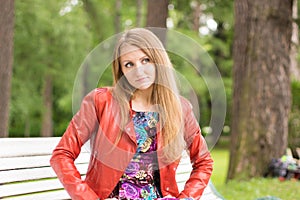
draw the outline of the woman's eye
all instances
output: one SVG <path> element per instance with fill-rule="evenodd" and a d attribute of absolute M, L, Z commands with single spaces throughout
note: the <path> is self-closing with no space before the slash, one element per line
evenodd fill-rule
<path fill-rule="evenodd" d="M 145 64 L 150 62 L 150 59 L 148 58 L 145 58 L 141 61 Z"/>
<path fill-rule="evenodd" d="M 131 62 L 129 62 L 124 65 L 124 66 L 128 68 L 132 67 L 133 65 L 133 63 Z"/>

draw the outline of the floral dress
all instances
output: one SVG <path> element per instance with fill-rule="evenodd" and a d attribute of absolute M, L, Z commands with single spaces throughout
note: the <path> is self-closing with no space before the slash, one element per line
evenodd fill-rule
<path fill-rule="evenodd" d="M 127 167 L 119 182 L 113 191 L 108 198 L 115 198 L 123 200 L 130 199 L 140 200 L 143 199 L 147 200 L 160 199 L 177 199 L 175 198 L 162 198 L 162 196 L 159 187 L 159 173 L 157 157 L 156 148 L 157 150 L 157 132 L 156 127 L 159 117 L 157 112 L 137 112 L 133 111 L 133 116 L 134 128 L 136 133 L 137 145 L 137 150 L 131 161 Z"/>
<path fill-rule="evenodd" d="M 158 112 L 133 112 L 133 116 L 134 128 L 136 133 L 137 145 L 137 150 L 135 154 L 124 173 L 120 180 L 118 184 L 110 196 L 110 198 L 114 197 L 120 199 L 155 199 L 160 197 L 159 190 L 155 185 L 155 180 L 159 179 L 159 177 L 156 177 L 158 168 L 156 151 L 157 147 L 156 132 L 156 127 L 158 120 Z"/>

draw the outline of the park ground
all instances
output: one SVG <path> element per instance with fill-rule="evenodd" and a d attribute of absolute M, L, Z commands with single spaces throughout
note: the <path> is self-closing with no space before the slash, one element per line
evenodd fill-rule
<path fill-rule="evenodd" d="M 276 199 L 270 197 L 276 197 L 282 200 L 300 200 L 300 180 L 291 180 L 281 181 L 277 178 L 255 178 L 248 181 L 237 181 L 233 180 L 226 183 L 226 177 L 228 168 L 229 160 L 229 149 L 227 144 L 222 141 L 214 147 L 211 151 L 212 156 L 214 160 L 214 170 L 212 176 L 212 181 L 216 188 L 219 193 L 227 200 L 255 200 L 264 197 L 269 197 L 269 199 Z"/>

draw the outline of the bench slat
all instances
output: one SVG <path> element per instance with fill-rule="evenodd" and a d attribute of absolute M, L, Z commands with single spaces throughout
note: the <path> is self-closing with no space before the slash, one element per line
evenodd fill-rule
<path fill-rule="evenodd" d="M 2 138 L 0 141 L 0 157 L 11 157 L 20 156 L 41 155 L 49 155 L 50 152 L 52 152 L 55 146 L 59 141 L 60 138 L 29 138 L 31 139 L 25 138 Z"/>
<path fill-rule="evenodd" d="M 182 157 L 178 166 L 177 171 L 176 169 L 176 174 L 175 178 L 178 186 L 179 191 L 182 191 L 184 188 L 185 183 L 188 179 L 190 175 L 191 169 L 192 171 L 192 166 L 190 162 L 189 157 L 186 151 L 184 151 L 182 155 Z"/>
<path fill-rule="evenodd" d="M 203 193 L 202 198 L 201 196 L 200 200 L 224 200 L 224 199 L 216 190 L 212 182 L 210 180 L 209 182 Z"/>
<path fill-rule="evenodd" d="M 38 199 L 47 200 L 64 200 L 71 199 L 67 192 L 64 190 L 58 190 L 56 191 L 52 191 L 40 193 L 32 194 L 28 195 L 16 196 L 7 198 L 3 198 L 3 199 L 16 200 L 40 200 Z"/>
<path fill-rule="evenodd" d="M 5 158 L 1 158 L 0 161 L 0 171 L 4 170 L 23 169 L 28 168 L 43 167 L 48 166 L 50 165 L 49 161 L 51 157 L 51 155 L 47 155 L 43 156 L 31 156 L 21 157 Z M 85 163 L 89 160 L 90 154 L 88 153 L 81 153 L 77 159 L 76 158 L 75 163 Z"/>
<path fill-rule="evenodd" d="M 29 156 L 40 155 L 50 155 L 60 140 L 60 138 L 58 137 L 42 137 L 40 138 L 1 138 L 0 143 L 0 158 L 11 157 Z M 89 147 L 88 149 L 89 144 L 88 143 L 81 148 L 82 152 L 89 152 Z"/>
<path fill-rule="evenodd" d="M 182 164 L 180 163 L 176 171 L 176 173 L 180 173 L 178 174 L 183 173 L 190 173 L 192 170 L 192 165 L 190 164 Z"/>
<path fill-rule="evenodd" d="M 51 167 L 43 167 L 41 168 L 23 169 L 4 171 L 0 171 L 0 184 L 15 182 L 20 181 L 34 180 L 38 179 L 49 178 L 53 178 L 57 176 Z M 78 170 L 81 174 L 85 174 L 87 172 L 88 164 L 86 163 L 84 164 L 80 164 L 76 165 Z"/>
<path fill-rule="evenodd" d="M 48 180 L 37 181 L 27 182 L 23 182 L 14 184 L 4 185 L 0 186 L 0 196 L 4 197 L 16 195 L 27 194 L 37 192 L 53 190 L 58 189 L 62 189 L 63 187 L 59 180 L 57 179 L 52 179 Z"/>

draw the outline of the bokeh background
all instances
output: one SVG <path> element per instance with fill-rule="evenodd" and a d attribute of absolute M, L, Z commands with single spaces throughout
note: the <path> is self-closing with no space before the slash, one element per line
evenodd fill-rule
<path fill-rule="evenodd" d="M 252 199 L 262 196 L 273 195 L 285 199 L 299 199 L 299 180 L 281 182 L 276 179 L 264 179 L 271 158 L 279 158 L 287 154 L 286 148 L 290 149 L 295 160 L 300 158 L 295 149 L 300 146 L 300 83 L 298 17 L 299 3 L 295 0 L 235 0 L 114 0 L 110 1 L 100 0 L 53 0 L 49 1 L 35 0 L 1 0 L 0 11 L 0 137 L 53 137 L 62 135 L 73 115 L 72 108 L 72 96 L 73 92 L 84 95 L 93 87 L 112 85 L 111 68 L 107 68 L 97 83 L 91 82 L 94 68 L 85 67 L 83 71 L 85 79 L 81 80 L 82 86 L 77 92 L 73 90 L 74 82 L 80 66 L 90 63 L 84 61 L 95 47 L 112 36 L 132 27 L 158 27 L 176 31 L 191 39 L 207 52 L 220 73 L 226 96 L 226 114 L 218 142 L 212 151 L 215 161 L 215 169 L 212 179 L 220 193 L 227 199 Z M 199 122 L 204 135 L 214 134 L 214 130 L 210 126 L 212 99 L 207 86 L 200 73 L 180 55 L 169 53 L 176 70 L 189 82 L 196 94 L 199 104 L 200 117 Z M 187 52 L 192 50 L 178 41 L 178 47 Z M 162 39 L 168 47 L 167 39 L 168 35 L 162 35 Z M 272 193 L 269 188 L 282 188 Z M 195 55 L 195 60 L 200 59 Z"/>

